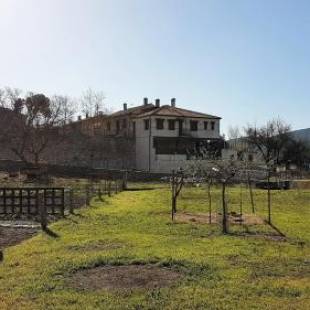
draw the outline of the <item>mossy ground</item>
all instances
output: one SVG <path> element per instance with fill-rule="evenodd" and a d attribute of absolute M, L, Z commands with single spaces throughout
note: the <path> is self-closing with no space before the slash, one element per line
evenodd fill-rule
<path fill-rule="evenodd" d="M 50 229 L 60 237 L 55 238 L 42 233 L 18 245 L 5 250 L 5 260 L 0 266 L 0 309 L 181 309 L 310 309 L 310 228 L 310 190 L 272 191 L 274 225 L 286 236 L 286 241 L 279 241 L 265 236 L 276 234 L 275 230 L 267 225 L 234 225 L 230 227 L 230 235 L 222 235 L 220 226 L 195 223 L 172 224 L 170 218 L 170 195 L 169 187 L 165 185 L 154 186 L 154 190 L 127 191 L 101 201 L 94 199 L 91 207 L 78 210 L 76 214 L 51 225 Z M 67 280 L 77 270 L 94 266 L 124 264 L 152 264 L 168 267 L 186 275 L 171 287 L 152 290 L 99 291 L 76 290 L 67 286 Z M 208 212 L 207 196 L 204 188 L 187 188 L 181 194 L 177 210 L 192 212 Z M 266 217 L 266 192 L 262 190 L 254 190 L 257 213 Z M 228 189 L 230 211 L 239 211 L 240 189 L 237 187 Z M 220 211 L 220 189 L 213 189 L 214 210 Z M 249 194 L 244 190 L 244 212 L 250 213 Z"/>

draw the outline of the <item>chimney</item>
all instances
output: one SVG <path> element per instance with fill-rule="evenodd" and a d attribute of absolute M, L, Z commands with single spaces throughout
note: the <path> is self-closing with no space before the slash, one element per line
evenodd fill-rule
<path fill-rule="evenodd" d="M 176 98 L 171 98 L 171 106 L 174 107 L 176 106 Z"/>
<path fill-rule="evenodd" d="M 144 106 L 148 105 L 148 98 L 146 96 L 143 100 L 144 104 Z"/>
<path fill-rule="evenodd" d="M 80 115 L 78 117 L 78 121 L 82 121 L 80 120 L 82 119 Z"/>
<path fill-rule="evenodd" d="M 160 99 L 155 99 L 155 105 L 158 109 L 160 106 Z"/>
<path fill-rule="evenodd" d="M 124 103 L 123 106 L 123 110 L 126 111 L 127 111 L 127 103 Z"/>
<path fill-rule="evenodd" d="M 89 116 L 88 112 L 87 114 L 86 112 L 86 118 L 90 117 Z"/>

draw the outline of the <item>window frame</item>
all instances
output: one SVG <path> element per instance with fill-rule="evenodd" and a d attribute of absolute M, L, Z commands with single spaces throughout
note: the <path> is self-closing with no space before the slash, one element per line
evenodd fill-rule
<path fill-rule="evenodd" d="M 194 131 L 194 132 L 198 131 L 198 121 L 196 120 L 190 120 L 190 131 Z"/>
<path fill-rule="evenodd" d="M 160 118 L 156 118 L 156 129 L 159 130 L 164 130 L 164 119 Z"/>
<path fill-rule="evenodd" d="M 173 119 L 169 119 L 168 122 L 168 128 L 170 131 L 174 131 L 176 128 L 175 123 L 177 122 Z"/>
<path fill-rule="evenodd" d="M 149 130 L 150 128 L 150 120 L 148 119 L 144 119 L 144 130 Z"/>

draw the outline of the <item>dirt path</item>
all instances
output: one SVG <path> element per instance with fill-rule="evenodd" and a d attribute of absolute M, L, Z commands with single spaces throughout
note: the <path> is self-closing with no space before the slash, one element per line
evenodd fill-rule
<path fill-rule="evenodd" d="M 25 240 L 30 238 L 36 234 L 38 230 L 38 228 L 34 228 L 14 227 L 0 227 L 0 250 L 3 250 L 4 248 L 18 244 Z"/>

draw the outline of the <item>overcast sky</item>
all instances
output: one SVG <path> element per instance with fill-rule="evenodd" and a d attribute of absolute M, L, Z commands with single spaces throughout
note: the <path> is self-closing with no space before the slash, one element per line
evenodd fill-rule
<path fill-rule="evenodd" d="M 171 97 L 176 97 L 178 106 L 215 115 L 222 117 L 222 132 L 226 132 L 229 125 L 245 126 L 248 122 L 261 124 L 274 117 L 279 117 L 292 124 L 295 129 L 310 127 L 310 0 L 303 0 L 146 0 L 0 0 L 0 87 L 10 86 L 51 95 L 55 93 L 77 97 L 89 86 L 106 94 L 106 104 L 116 110 L 122 107 L 123 102 L 133 105 L 142 104 L 142 97 L 160 98 L 162 104 L 169 103 Z"/>

